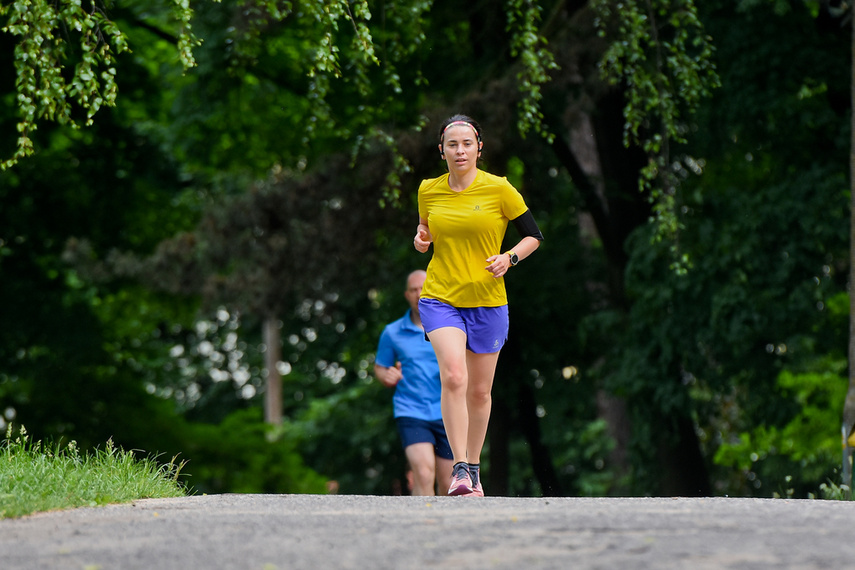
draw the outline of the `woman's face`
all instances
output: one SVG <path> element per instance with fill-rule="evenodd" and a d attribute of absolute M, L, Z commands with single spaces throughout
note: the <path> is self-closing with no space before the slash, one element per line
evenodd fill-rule
<path fill-rule="evenodd" d="M 443 142 L 440 146 L 440 150 L 444 155 L 450 172 L 461 173 L 467 172 L 477 166 L 477 159 L 480 155 L 480 146 L 474 128 L 466 125 L 454 125 L 445 132 Z"/>

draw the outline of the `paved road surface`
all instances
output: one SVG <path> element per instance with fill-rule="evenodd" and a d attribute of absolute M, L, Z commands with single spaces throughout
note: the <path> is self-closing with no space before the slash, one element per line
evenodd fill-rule
<path fill-rule="evenodd" d="M 471 570 L 486 568 L 513 569 L 717 569 L 846 568 L 855 564 L 855 502 L 713 498 L 439 498 L 295 495 L 216 495 L 171 499 L 151 499 L 129 504 L 38 514 L 24 518 L 0 520 L 0 568 L 6 570 L 71 569 L 79 570 L 174 569 L 234 569 L 265 570 L 349 568 L 363 570 L 433 568 Z"/>

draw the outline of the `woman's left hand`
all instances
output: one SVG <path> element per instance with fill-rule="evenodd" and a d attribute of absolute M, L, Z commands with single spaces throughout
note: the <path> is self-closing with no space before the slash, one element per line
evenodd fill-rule
<path fill-rule="evenodd" d="M 501 277 L 506 274 L 510 266 L 510 256 L 507 254 L 499 254 L 490 257 L 486 260 L 489 264 L 485 269 L 491 272 L 495 278 Z"/>

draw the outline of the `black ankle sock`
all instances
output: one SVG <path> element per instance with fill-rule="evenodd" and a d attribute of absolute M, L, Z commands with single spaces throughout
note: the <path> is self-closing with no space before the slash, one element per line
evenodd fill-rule
<path fill-rule="evenodd" d="M 473 464 L 469 463 L 471 464 L 467 464 L 470 475 L 474 485 L 478 484 L 480 477 L 480 464 Z"/>

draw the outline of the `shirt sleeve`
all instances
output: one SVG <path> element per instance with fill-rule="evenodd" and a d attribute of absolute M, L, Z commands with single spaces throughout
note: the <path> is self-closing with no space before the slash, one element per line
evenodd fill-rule
<path fill-rule="evenodd" d="M 380 337 L 378 345 L 377 352 L 375 359 L 375 363 L 381 366 L 388 367 L 394 366 L 397 360 L 395 348 L 387 326 L 384 330 Z"/>
<path fill-rule="evenodd" d="M 510 220 L 516 219 L 527 211 L 528 208 L 520 192 L 504 178 L 505 185 L 502 194 L 502 207 L 503 215 Z"/>
<path fill-rule="evenodd" d="M 426 186 L 427 181 L 423 180 L 420 184 L 418 191 L 418 214 L 421 219 L 428 220 L 428 212 L 426 204 L 424 198 L 424 190 Z"/>

